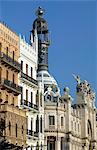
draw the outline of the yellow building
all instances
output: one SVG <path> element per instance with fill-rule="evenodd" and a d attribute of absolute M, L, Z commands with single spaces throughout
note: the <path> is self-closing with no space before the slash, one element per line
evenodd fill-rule
<path fill-rule="evenodd" d="M 8 146 L 10 150 L 15 147 L 23 148 L 26 147 L 26 124 L 27 126 L 26 119 L 26 115 L 24 111 L 19 109 L 18 106 L 18 95 L 21 94 L 22 94 L 22 86 L 21 88 L 18 84 L 18 74 L 21 70 L 21 67 L 19 63 L 18 64 L 19 52 L 19 39 L 18 35 L 11 30 L 5 23 L 1 23 L 0 21 L 0 123 L 2 124 L 0 130 L 0 135 L 2 138 L 2 140 L 5 139 L 2 143 L 2 145 L 0 142 L 0 146 L 2 146 L 0 149 L 0 150 L 5 148 L 3 146 L 4 144 L 7 148 Z M 2 127 L 3 125 L 3 129 Z"/>

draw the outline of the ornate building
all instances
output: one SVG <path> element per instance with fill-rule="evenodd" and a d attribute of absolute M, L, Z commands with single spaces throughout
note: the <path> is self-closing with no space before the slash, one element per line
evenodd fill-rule
<path fill-rule="evenodd" d="M 95 94 L 92 89 L 88 82 L 86 81 L 81 82 L 79 77 L 74 76 L 77 81 L 76 94 L 77 92 L 76 104 L 72 104 L 72 98 L 70 94 L 69 95 L 69 90 L 68 88 L 64 88 L 64 92 L 65 92 L 63 96 L 60 95 L 60 91 L 57 83 L 53 77 L 49 74 L 48 67 L 48 48 L 50 44 L 49 33 L 48 26 L 46 20 L 42 17 L 44 13 L 44 11 L 40 6 L 37 12 L 38 18 L 34 21 L 33 25 L 33 29 L 37 29 L 38 41 L 38 62 L 37 79 L 41 86 L 42 90 L 43 97 L 44 117 L 44 141 L 45 141 L 44 145 L 45 145 L 44 149 L 49 150 L 97 150 L 97 133 L 96 110 L 97 112 L 95 105 Z"/>
<path fill-rule="evenodd" d="M 19 76 L 20 85 L 23 87 L 22 94 L 23 95 L 19 96 L 20 102 L 19 100 L 19 105 L 21 109 L 25 110 L 27 118 L 27 123 L 28 121 L 27 128 L 27 144 L 28 150 L 36 149 L 39 139 L 39 132 L 37 127 L 37 123 L 39 116 L 39 110 L 38 101 L 36 101 L 36 97 L 38 92 L 38 83 L 36 79 L 37 63 L 37 35 L 35 32 L 35 35 L 33 39 L 31 38 L 31 45 L 26 42 L 24 36 L 23 39 L 20 37 L 20 56 L 19 61 L 21 64 L 21 69 L 22 71 L 20 75 Z M 30 36 L 32 37 L 32 35 Z"/>
<path fill-rule="evenodd" d="M 9 28 L 6 24 L 0 22 L 0 150 L 6 150 L 6 149 L 10 150 L 15 148 L 16 149 L 21 149 L 25 147 L 26 147 L 26 113 L 18 108 L 18 95 L 22 94 L 22 88 L 18 83 L 18 74 L 21 70 L 20 65 L 18 62 L 19 54 L 19 36 L 11 30 Z"/>
<path fill-rule="evenodd" d="M 48 49 L 50 45 L 49 33 L 47 21 L 43 17 L 44 11 L 40 6 L 36 13 L 37 17 L 33 23 L 32 30 L 30 36 L 30 44 L 26 43 L 25 39 L 20 38 L 14 33 L 10 30 L 4 25 L 0 23 L 0 113 L 3 115 L 0 115 L 1 123 L 5 127 L 0 129 L 0 136 L 6 139 L 2 144 L 7 143 L 6 147 L 11 146 L 15 148 L 16 144 L 18 148 L 25 148 L 26 145 L 26 150 L 97 150 L 97 109 L 95 106 L 95 94 L 90 85 L 87 81 L 81 81 L 79 76 L 73 75 L 77 82 L 76 91 L 76 97 L 75 104 L 73 103 L 73 99 L 70 94 L 68 86 L 64 88 L 64 94 L 65 95 L 61 96 L 59 87 L 56 81 L 53 76 L 49 73 L 48 66 Z M 2 142 L 2 138 L 0 138 L 0 142 Z M 20 51 L 18 50 L 20 45 Z M 19 72 L 19 78 L 17 77 Z"/>

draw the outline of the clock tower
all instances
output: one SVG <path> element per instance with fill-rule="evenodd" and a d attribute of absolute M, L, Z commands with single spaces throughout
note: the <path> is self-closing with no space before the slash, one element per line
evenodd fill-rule
<path fill-rule="evenodd" d="M 41 7 L 39 7 L 36 12 L 37 17 L 34 22 L 33 25 L 33 29 L 32 31 L 34 36 L 35 30 L 37 31 L 38 41 L 38 70 L 36 71 L 48 70 L 48 47 L 50 44 L 49 37 L 49 33 L 48 26 L 46 21 L 43 17 L 44 12 L 44 8 L 43 10 Z"/>

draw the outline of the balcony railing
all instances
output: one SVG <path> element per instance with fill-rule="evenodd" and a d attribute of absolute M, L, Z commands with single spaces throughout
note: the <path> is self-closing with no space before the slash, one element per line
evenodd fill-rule
<path fill-rule="evenodd" d="M 9 56 L 2 52 L 0 52 L 0 55 L 1 63 L 5 64 L 9 66 L 15 70 L 19 72 L 21 71 L 21 66 L 19 62 L 14 60 Z"/>
<path fill-rule="evenodd" d="M 27 129 L 27 135 L 32 136 L 34 136 L 34 131 L 30 130 Z"/>
<path fill-rule="evenodd" d="M 39 109 L 37 105 L 30 102 L 26 100 L 22 100 L 21 103 L 21 105 L 27 106 L 29 108 L 34 109 L 38 111 L 38 109 Z"/>
<path fill-rule="evenodd" d="M 6 79 L 1 79 L 0 81 L 0 85 L 2 89 L 7 89 L 9 93 L 12 93 L 10 92 L 15 93 L 13 94 L 17 96 L 22 93 L 22 87 L 14 83 L 13 82 Z"/>
<path fill-rule="evenodd" d="M 35 85 L 38 85 L 38 81 L 33 78 L 22 72 L 21 75 L 21 77 L 27 80 Z"/>
<path fill-rule="evenodd" d="M 29 136 L 38 137 L 38 133 L 34 131 L 27 129 L 27 135 Z"/>

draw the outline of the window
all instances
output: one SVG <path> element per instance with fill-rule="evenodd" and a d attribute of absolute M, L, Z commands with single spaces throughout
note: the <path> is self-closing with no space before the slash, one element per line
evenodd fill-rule
<path fill-rule="evenodd" d="M 13 73 L 13 83 L 15 83 L 15 75 Z"/>
<path fill-rule="evenodd" d="M 0 93 L 0 103 L 1 101 L 1 91 Z"/>
<path fill-rule="evenodd" d="M 2 68 L 0 66 L 0 80 L 2 76 Z"/>
<path fill-rule="evenodd" d="M 6 47 L 6 54 L 8 57 L 8 47 Z"/>
<path fill-rule="evenodd" d="M 21 104 L 23 104 L 23 93 L 22 91 L 21 98 Z"/>
<path fill-rule="evenodd" d="M 14 50 L 13 52 L 13 62 L 14 60 Z"/>
<path fill-rule="evenodd" d="M 78 125 L 78 133 L 80 129 L 79 128 L 79 122 Z"/>
<path fill-rule="evenodd" d="M 41 143 L 41 149 L 39 150 L 42 150 L 43 145 L 42 147 L 42 141 Z"/>
<path fill-rule="evenodd" d="M 28 76 L 28 64 L 26 64 L 26 73 Z"/>
<path fill-rule="evenodd" d="M 39 143 L 37 142 L 36 150 L 39 150 Z"/>
<path fill-rule="evenodd" d="M 24 130 L 23 126 L 22 124 L 22 135 Z"/>
<path fill-rule="evenodd" d="M 14 96 L 12 99 L 12 105 L 14 105 Z"/>
<path fill-rule="evenodd" d="M 2 48 L 2 44 L 0 42 L 0 52 Z"/>
<path fill-rule="evenodd" d="M 8 81 L 8 77 L 9 73 L 8 70 L 6 70 L 6 78 Z"/>
<path fill-rule="evenodd" d="M 75 132 L 76 130 L 76 121 L 75 123 Z"/>
<path fill-rule="evenodd" d="M 11 136 L 11 124 L 9 120 L 9 136 Z"/>
<path fill-rule="evenodd" d="M 63 126 L 63 117 L 61 117 L 61 126 Z"/>
<path fill-rule="evenodd" d="M 36 98 L 36 105 L 39 106 L 39 93 L 37 89 Z"/>
<path fill-rule="evenodd" d="M 97 112 L 96 114 L 96 122 L 97 120 Z"/>
<path fill-rule="evenodd" d="M 33 93 L 31 91 L 31 105 L 33 102 Z"/>
<path fill-rule="evenodd" d="M 55 116 L 49 116 L 49 125 L 55 125 Z"/>
<path fill-rule="evenodd" d="M 8 102 L 8 95 L 6 95 L 6 102 Z"/>
<path fill-rule="evenodd" d="M 16 125 L 16 138 L 17 136 L 17 123 Z"/>
<path fill-rule="evenodd" d="M 21 61 L 21 69 L 23 72 L 23 61 Z"/>
<path fill-rule="evenodd" d="M 31 77 L 33 77 L 33 68 L 31 66 Z"/>
<path fill-rule="evenodd" d="M 71 128 L 73 131 L 73 121 L 71 121 Z"/>
<path fill-rule="evenodd" d="M 40 105 L 42 108 L 42 93 L 40 93 Z"/>
<path fill-rule="evenodd" d="M 39 130 L 39 118 L 37 114 L 36 125 L 36 131 L 38 134 Z"/>
<path fill-rule="evenodd" d="M 28 101 L 28 90 L 26 88 L 26 101 Z"/>
<path fill-rule="evenodd" d="M 40 133 L 42 133 L 42 117 L 41 115 L 40 122 Z"/>
<path fill-rule="evenodd" d="M 33 118 L 31 118 L 31 131 L 33 131 Z"/>

